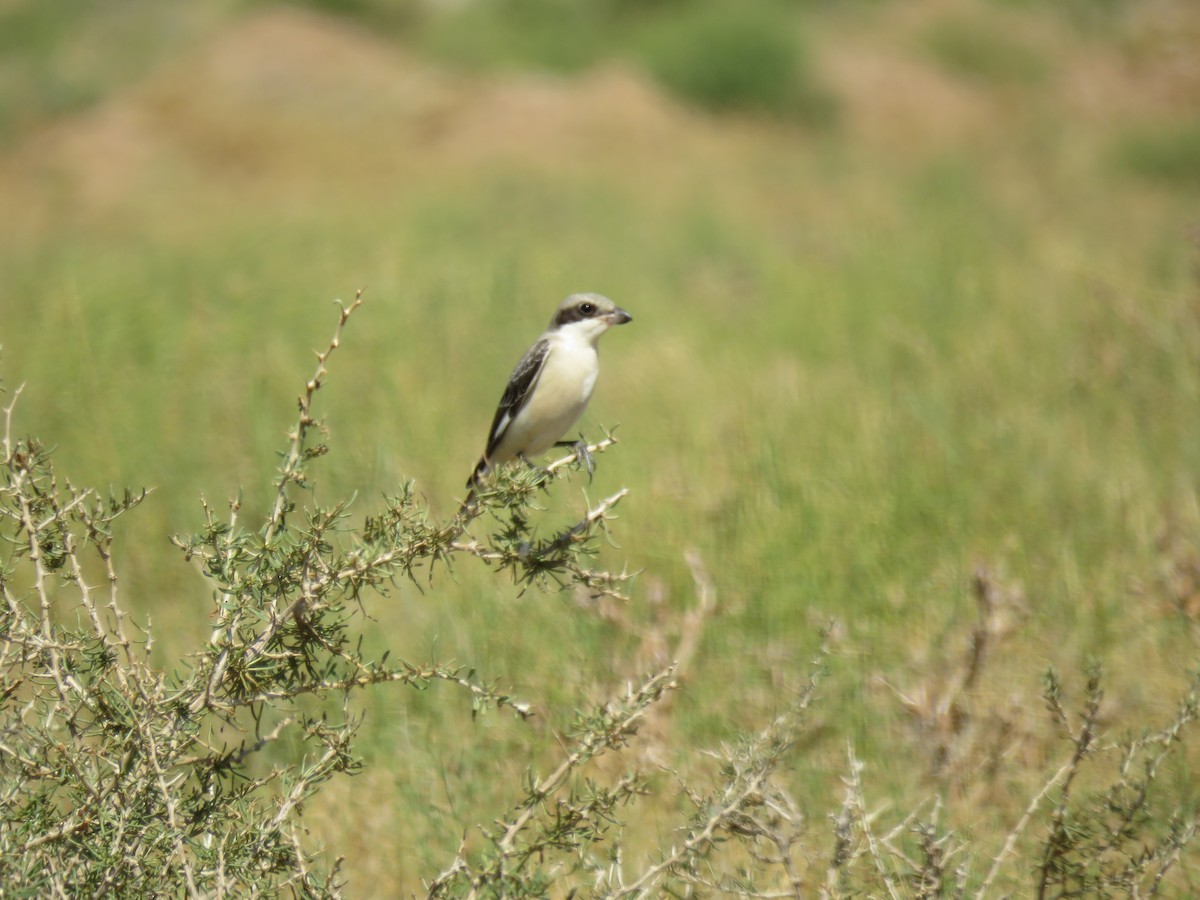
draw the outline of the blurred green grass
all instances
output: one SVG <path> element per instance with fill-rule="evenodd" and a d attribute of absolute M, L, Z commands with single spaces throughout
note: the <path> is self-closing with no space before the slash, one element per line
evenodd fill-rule
<path fill-rule="evenodd" d="M 582 428 L 618 425 L 619 447 L 601 458 L 594 484 L 575 478 L 546 501 L 555 523 L 620 485 L 631 487 L 604 561 L 646 570 L 627 609 L 597 617 L 564 598 L 508 589 L 464 565 L 423 594 L 407 585 L 369 607 L 368 640 L 414 658 L 453 658 L 513 687 L 545 712 L 539 728 L 559 729 L 581 697 L 600 697 L 630 675 L 650 633 L 670 643 L 695 590 L 682 551 L 694 546 L 714 577 L 721 604 L 671 716 L 670 746 L 681 751 L 718 742 L 785 705 L 829 618 L 840 621 L 818 735 L 794 777 L 817 818 L 837 791 L 845 739 L 853 739 L 873 791 L 907 809 L 928 792 L 923 746 L 889 688 L 905 690 L 949 665 L 972 623 L 971 574 L 981 563 L 1022 588 L 1029 608 L 977 694 L 982 707 L 1016 696 L 1038 721 L 1038 675 L 1049 664 L 1071 673 L 1092 655 L 1109 665 L 1114 716 L 1143 717 L 1166 708 L 1196 655 L 1194 637 L 1163 587 L 1172 528 L 1197 547 L 1196 482 L 1200 452 L 1195 406 L 1199 379 L 1194 177 L 1154 162 L 1168 192 L 1110 153 L 1130 126 L 1063 114 L 1042 81 L 1001 78 L 1001 89 L 1029 92 L 997 126 L 998 138 L 904 154 L 858 137 L 853 114 L 835 131 L 669 119 L 682 152 L 586 150 L 579 166 L 518 155 L 457 163 L 443 151 L 405 145 L 388 171 L 365 143 L 362 175 L 352 155 L 241 181 L 207 168 L 91 215 L 62 203 L 61 183 L 48 182 L 36 230 L 7 215 L 0 259 L 4 383 L 25 383 L 16 425 L 58 446 L 58 465 L 74 482 L 156 487 L 155 495 L 123 525 L 121 564 L 128 599 L 155 622 L 160 659 L 169 665 L 206 633 L 207 591 L 165 539 L 200 523 L 199 495 L 217 504 L 240 494 L 245 523 L 264 511 L 296 396 L 333 324 L 331 299 L 367 290 L 320 396 L 333 453 L 315 467 L 319 500 L 356 494 L 359 517 L 408 477 L 440 516 L 452 513 L 507 372 L 562 296 L 578 289 L 604 291 L 634 313 L 634 325 L 606 337 L 600 386 Z M 410 887 L 453 854 L 463 826 L 495 816 L 529 758 L 522 727 L 469 715 L 442 696 L 378 691 L 363 699 L 369 776 L 333 789 L 319 835 L 349 856 L 358 883 Z M 969 825 L 999 835 L 1039 772 L 1010 771 Z M 815 34 L 889 41 L 886 8 L 818 21 Z M 380 826 L 338 819 L 373 802 Z M 289 146 L 299 161 L 328 150 L 316 140 Z M 1136 127 L 1175 145 L 1170 126 L 1139 120 Z"/>
<path fill-rule="evenodd" d="M 1144 129 L 1119 137 L 1114 155 L 1117 163 L 1121 168 L 1169 188 L 1182 183 L 1200 184 L 1200 122 L 1191 121 L 1164 128 Z"/>

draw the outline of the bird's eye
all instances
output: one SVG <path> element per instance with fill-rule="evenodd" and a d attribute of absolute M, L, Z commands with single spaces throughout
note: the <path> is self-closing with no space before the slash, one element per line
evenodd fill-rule
<path fill-rule="evenodd" d="M 582 313 L 587 316 L 591 316 L 595 314 L 597 310 L 595 305 L 589 302 L 582 303 L 579 308 Z"/>

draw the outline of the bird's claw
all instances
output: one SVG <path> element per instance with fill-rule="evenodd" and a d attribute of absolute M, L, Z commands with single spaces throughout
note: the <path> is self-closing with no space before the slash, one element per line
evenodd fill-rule
<path fill-rule="evenodd" d="M 590 483 L 592 480 L 595 469 L 595 463 L 594 458 L 588 447 L 587 441 L 581 437 L 577 442 L 572 445 L 578 459 L 583 463 L 584 467 L 588 474 Z"/>
<path fill-rule="evenodd" d="M 589 482 L 591 481 L 596 467 L 593 454 L 589 451 L 589 446 L 585 438 L 581 435 L 579 439 L 575 441 L 560 441 L 555 444 L 556 447 L 571 448 L 575 454 L 577 459 L 582 463 L 589 476 Z"/>

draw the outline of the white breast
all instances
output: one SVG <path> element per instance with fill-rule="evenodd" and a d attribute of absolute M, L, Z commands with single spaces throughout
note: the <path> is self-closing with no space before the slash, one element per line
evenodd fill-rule
<path fill-rule="evenodd" d="M 533 457 L 544 453 L 566 434 L 582 415 L 592 394 L 598 373 L 598 354 L 592 342 L 573 340 L 568 336 L 555 336 L 532 397 L 509 425 L 507 431 L 491 457 L 492 464 L 498 464 L 519 455 Z"/>

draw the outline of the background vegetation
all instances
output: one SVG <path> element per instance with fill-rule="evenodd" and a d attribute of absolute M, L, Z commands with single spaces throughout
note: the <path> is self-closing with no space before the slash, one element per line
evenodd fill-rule
<path fill-rule="evenodd" d="M 1081 696 L 1089 659 L 1107 671 L 1095 722 L 1108 738 L 1169 723 L 1190 683 L 1200 622 L 1199 246 L 1199 11 L 1185 0 L 1052 4 L 966 0 L 828 4 L 688 2 L 565 4 L 236 3 L 65 5 L 10 0 L 0 6 L 0 364 L 6 385 L 25 383 L 17 425 L 55 445 L 57 465 L 74 483 L 155 488 L 117 527 L 116 563 L 135 613 L 155 622 L 155 662 L 169 667 L 210 635 L 212 592 L 166 538 L 199 529 L 202 497 L 268 514 L 275 454 L 293 417 L 297 379 L 327 332 L 328 300 L 366 290 L 326 396 L 332 453 L 317 478 L 317 500 L 355 496 L 354 515 L 369 516 L 409 478 L 437 517 L 451 517 L 506 372 L 565 293 L 600 290 L 630 309 L 636 322 L 605 340 L 605 370 L 584 431 L 620 426 L 592 484 L 576 477 L 547 498 L 546 529 L 576 518 L 585 502 L 630 487 L 603 563 L 641 571 L 627 604 L 524 591 L 465 565 L 424 594 L 411 585 L 365 605 L 364 642 L 411 659 L 457 660 L 537 707 L 536 724 L 483 715 L 452 694 L 381 689 L 359 696 L 361 775 L 331 781 L 306 807 L 309 840 L 344 856 L 352 894 L 388 896 L 433 877 L 457 851 L 464 830 L 499 816 L 531 762 L 545 772 L 575 707 L 605 697 L 695 645 L 674 698 L 638 751 L 648 767 L 705 768 L 698 751 L 770 721 L 804 686 L 826 622 L 831 653 L 805 740 L 788 758 L 787 786 L 812 822 L 841 804 L 851 744 L 865 796 L 895 822 L 923 802 L 942 797 L 941 826 L 996 848 L 1069 749 L 1041 699 L 1050 666 Z M 671 777 L 661 775 L 630 847 L 658 846 L 677 817 Z M 1195 810 L 1194 750 L 1160 775 L 1183 810 Z M 1183 858 L 1172 887 L 1189 894 L 1195 859 Z"/>

